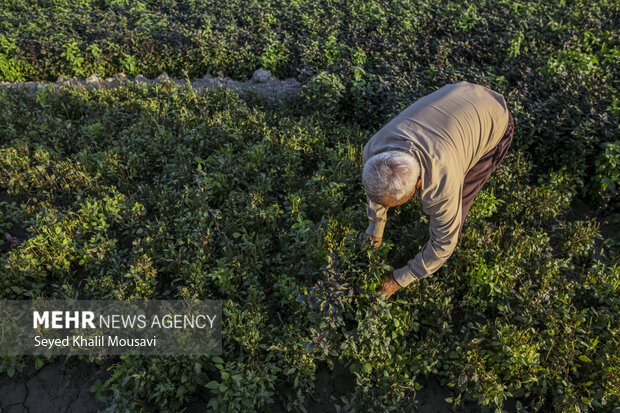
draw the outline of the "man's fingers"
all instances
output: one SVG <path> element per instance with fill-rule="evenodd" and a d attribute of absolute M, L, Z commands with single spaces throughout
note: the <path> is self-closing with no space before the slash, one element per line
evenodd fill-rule
<path fill-rule="evenodd" d="M 379 296 L 383 298 L 385 300 L 389 299 L 390 295 L 391 295 L 388 291 L 384 290 L 380 290 L 379 292 Z"/>
<path fill-rule="evenodd" d="M 383 281 L 377 290 L 377 292 L 381 294 L 385 294 L 384 299 L 385 300 L 389 299 L 394 293 L 393 287 L 391 285 L 389 280 L 385 281 Z"/>
<path fill-rule="evenodd" d="M 369 236 L 369 240 L 371 244 L 375 249 L 379 247 L 380 246 L 382 242 L 382 238 L 371 236 Z"/>

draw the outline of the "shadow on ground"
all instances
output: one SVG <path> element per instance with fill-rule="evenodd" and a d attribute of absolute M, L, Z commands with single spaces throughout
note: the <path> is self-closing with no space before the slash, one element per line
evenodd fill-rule
<path fill-rule="evenodd" d="M 47 364 L 37 371 L 34 366 L 34 362 L 29 362 L 21 373 L 16 373 L 10 378 L 6 373 L 0 374 L 0 412 L 7 413 L 50 413 L 54 412 L 63 413 L 75 413 L 94 412 L 104 407 L 101 403 L 97 402 L 94 395 L 90 392 L 89 388 L 98 378 L 104 381 L 108 374 L 105 368 L 73 357 L 66 359 L 62 358 Z"/>

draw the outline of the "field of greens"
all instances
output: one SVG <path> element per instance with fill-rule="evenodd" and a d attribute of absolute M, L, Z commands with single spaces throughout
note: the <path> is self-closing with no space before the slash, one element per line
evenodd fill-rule
<path fill-rule="evenodd" d="M 304 84 L 299 95 L 278 101 L 226 89 L 201 92 L 169 83 L 147 87 L 129 83 L 115 89 L 51 88 L 34 93 L 0 88 L 0 299 L 224 299 L 222 356 L 79 358 L 109 370 L 109 377 L 91 388 L 109 412 L 179 412 L 202 396 L 208 411 L 415 411 L 430 377 L 448 389 L 447 403 L 470 411 L 611 412 L 620 404 L 620 147 L 618 82 L 620 5 L 614 0 L 570 1 L 446 0 L 258 1 L 0 0 L 0 81 L 14 82 L 121 73 L 154 77 L 163 72 L 189 80 L 209 73 L 244 80 L 262 66 L 280 78 L 294 77 Z M 503 94 L 515 118 L 515 135 L 509 155 L 477 196 L 455 253 L 436 274 L 412 284 L 385 302 L 375 291 L 385 270 L 401 267 L 417 254 L 428 238 L 428 221 L 416 199 L 390 211 L 382 246 L 374 252 L 364 240 L 366 198 L 361 182 L 363 145 L 378 129 L 412 102 L 444 85 L 462 80 L 482 84 Z M 0 356 L 0 374 L 16 375 L 33 362 L 38 368 L 55 359 Z M 337 371 L 343 384 L 331 393 L 319 395 L 318 383 Z"/>

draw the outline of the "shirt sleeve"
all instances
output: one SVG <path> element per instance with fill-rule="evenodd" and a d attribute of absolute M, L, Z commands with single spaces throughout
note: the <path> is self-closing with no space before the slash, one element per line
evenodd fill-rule
<path fill-rule="evenodd" d="M 459 190 L 458 196 L 448 198 L 438 202 L 423 209 L 429 216 L 429 239 L 418 255 L 407 263 L 407 265 L 393 272 L 394 278 L 401 287 L 406 287 L 416 279 L 424 278 L 430 275 L 439 269 L 452 254 L 457 244 L 461 221 L 462 207 L 461 195 Z"/>
<path fill-rule="evenodd" d="M 387 208 L 380 204 L 374 202 L 367 197 L 368 206 L 366 210 L 369 222 L 369 225 L 365 232 L 368 235 L 380 238 L 382 238 L 385 225 L 387 218 Z"/>

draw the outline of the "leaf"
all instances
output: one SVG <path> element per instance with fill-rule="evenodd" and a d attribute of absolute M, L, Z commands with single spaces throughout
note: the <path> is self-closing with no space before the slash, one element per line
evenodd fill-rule
<path fill-rule="evenodd" d="M 584 362 L 591 362 L 591 359 L 584 355 L 580 355 L 579 357 L 578 355 L 579 360 L 583 361 Z"/>
<path fill-rule="evenodd" d="M 211 381 L 204 386 L 207 388 L 213 390 L 219 386 L 219 382 L 218 382 L 214 380 L 212 381 Z"/>

